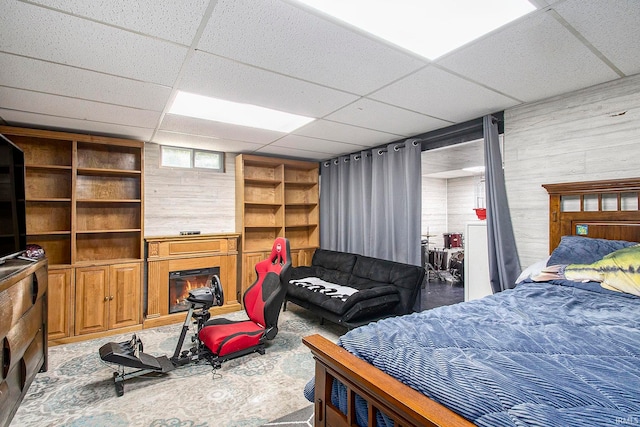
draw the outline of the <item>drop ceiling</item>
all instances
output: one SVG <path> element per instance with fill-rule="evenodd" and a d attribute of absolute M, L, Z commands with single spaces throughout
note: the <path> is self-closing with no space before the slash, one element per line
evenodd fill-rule
<path fill-rule="evenodd" d="M 636 0 L 534 0 L 537 10 L 432 62 L 360 31 L 291 0 L 115 0 L 100 3 L 77 0 L 0 0 L 3 12 L 0 18 L 0 118 L 5 124 L 87 132 L 138 139 L 161 144 L 319 160 L 410 137 L 529 102 L 540 100 L 640 72 L 640 3 Z M 167 113 L 178 90 L 276 109 L 318 119 L 290 134 L 200 120 Z"/>

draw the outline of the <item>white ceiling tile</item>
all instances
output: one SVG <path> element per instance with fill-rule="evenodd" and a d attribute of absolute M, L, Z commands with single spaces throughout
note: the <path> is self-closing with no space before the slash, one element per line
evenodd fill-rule
<path fill-rule="evenodd" d="M 285 136 L 278 140 L 270 144 L 270 146 L 275 146 L 284 148 L 301 149 L 333 155 L 337 155 L 355 152 L 367 149 L 365 145 L 350 144 L 346 143 L 324 140 L 298 135 L 290 135 Z"/>
<path fill-rule="evenodd" d="M 519 101 L 515 100 L 442 70 L 434 66 L 430 66 L 377 91 L 367 97 L 392 104 L 455 123 L 472 119 L 519 104 Z"/>
<path fill-rule="evenodd" d="M 419 134 L 446 126 L 453 123 L 441 120 L 411 111 L 368 99 L 363 98 L 325 117 L 325 119 L 359 126 L 380 131 L 392 133 L 397 135 L 408 136 Z"/>
<path fill-rule="evenodd" d="M 617 78 L 618 76 L 589 50 L 572 34 L 547 13 L 534 13 L 523 19 L 519 20 L 517 25 L 510 25 L 437 61 L 440 65 L 468 78 L 488 86 L 510 96 L 527 102 L 542 99 Z"/>
<path fill-rule="evenodd" d="M 157 131 L 151 142 L 157 143 L 163 145 L 168 145 L 182 147 L 237 153 L 244 152 L 252 152 L 262 147 L 265 144 L 252 143 L 248 142 L 228 140 L 224 139 L 210 138 L 201 136 L 162 131 Z"/>
<path fill-rule="evenodd" d="M 541 9 L 445 56 L 434 64 L 291 0 L 115 0 L 94 2 L 77 0 L 0 0 L 0 105 L 2 116 L 11 124 L 126 137 L 229 152 L 253 152 L 290 157 L 316 159 L 345 154 L 399 140 L 454 122 L 461 122 L 493 112 L 616 79 L 619 74 L 640 73 L 640 8 L 637 0 L 530 0 Z M 177 89 L 321 118 L 289 134 L 162 114 Z M 205 25 L 198 51 L 188 51 L 199 27 Z"/>
<path fill-rule="evenodd" d="M 0 16 L 0 51 L 17 54 L 121 76 L 173 86 L 187 51 L 186 47 L 129 32 L 25 3 L 12 1 Z"/>
<path fill-rule="evenodd" d="M 426 62 L 334 23 L 285 2 L 277 0 L 266 0 L 257 2 L 253 0 L 219 0 L 197 48 L 229 58 L 320 84 L 358 94 L 366 94 L 423 66 Z"/>
<path fill-rule="evenodd" d="M 293 149 L 269 145 L 262 148 L 256 151 L 256 154 L 264 155 L 265 154 L 289 158 L 309 160 L 318 160 L 316 161 L 324 160 L 331 157 L 324 153 L 317 152 L 299 149 Z"/>
<path fill-rule="evenodd" d="M 166 114 L 159 129 L 163 130 L 196 135 L 249 142 L 260 143 L 269 143 L 281 137 L 284 133 L 218 122 L 170 114 Z"/>
<path fill-rule="evenodd" d="M 101 135 L 146 141 L 150 139 L 153 132 L 153 129 L 98 122 L 69 118 L 51 116 L 5 109 L 0 109 L 0 117 L 11 126 L 31 126 L 36 123 L 39 128 L 46 128 L 77 133 L 87 132 L 96 135 Z"/>
<path fill-rule="evenodd" d="M 165 86 L 112 76 L 91 71 L 18 56 L 0 53 L 0 85 L 16 88 L 28 89 L 41 92 L 85 99 L 149 110 L 162 111 L 171 93 L 171 89 Z"/>
<path fill-rule="evenodd" d="M 190 92 L 233 101 L 252 104 L 287 112 L 316 118 L 321 117 L 357 99 L 357 96 L 261 69 L 245 65 L 203 52 L 197 52 L 187 64 L 179 89 Z"/>
<path fill-rule="evenodd" d="M 3 108 L 54 116 L 98 122 L 103 121 L 109 123 L 149 128 L 153 128 L 158 124 L 161 113 L 150 111 L 95 102 L 60 96 L 3 87 L 0 87 L 0 96 Z"/>
<path fill-rule="evenodd" d="M 94 2 L 88 1 L 66 0 L 33 0 L 32 2 L 80 16 L 143 33 L 184 44 L 190 45 L 196 32 L 208 3 L 208 0 L 183 0 L 179 1 L 171 0 L 112 0 L 100 3 L 98 8 Z"/>
<path fill-rule="evenodd" d="M 636 0 L 596 0 L 584 1 L 572 0 L 556 5 L 557 12 L 589 42 L 619 69 L 627 75 L 631 75 L 640 72 L 640 3 Z M 636 51 L 635 55 L 629 53 Z"/>
<path fill-rule="evenodd" d="M 394 141 L 402 138 L 402 136 L 363 128 L 325 120 L 317 120 L 294 131 L 293 134 L 334 141 L 343 142 L 351 144 L 372 146 Z"/>

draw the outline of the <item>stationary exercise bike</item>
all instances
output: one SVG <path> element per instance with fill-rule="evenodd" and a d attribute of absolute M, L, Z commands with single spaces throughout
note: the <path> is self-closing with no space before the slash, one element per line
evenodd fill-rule
<path fill-rule="evenodd" d="M 168 373 L 176 368 L 206 358 L 214 367 L 220 367 L 219 363 L 214 363 L 211 353 L 197 336 L 211 316 L 209 311 L 211 307 L 224 305 L 224 296 L 219 277 L 214 275 L 209 286 L 189 291 L 186 301 L 190 304 L 174 353 L 171 357 L 163 356 L 156 357 L 144 352 L 142 340 L 134 334 L 130 340 L 118 343 L 110 342 L 102 346 L 99 350 L 100 357 L 103 361 L 116 364 L 120 368 L 113 374 L 117 396 L 124 395 L 124 381 L 133 378 L 151 373 Z M 194 344 L 189 350 L 182 350 L 189 326 L 193 323 L 197 326 L 197 334 L 190 339 Z M 126 368 L 134 368 L 134 371 L 126 372 Z"/>

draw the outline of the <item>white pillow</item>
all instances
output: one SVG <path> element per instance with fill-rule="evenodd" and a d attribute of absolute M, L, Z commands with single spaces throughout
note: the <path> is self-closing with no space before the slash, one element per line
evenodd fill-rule
<path fill-rule="evenodd" d="M 537 275 L 541 273 L 541 272 L 546 266 L 550 256 L 549 256 L 544 259 L 537 262 L 531 265 L 524 270 L 522 272 L 515 282 L 517 284 L 525 280 Z"/>

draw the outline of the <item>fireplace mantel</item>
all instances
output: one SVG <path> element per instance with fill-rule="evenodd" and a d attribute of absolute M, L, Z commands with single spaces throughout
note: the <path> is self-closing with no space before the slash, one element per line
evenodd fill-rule
<path fill-rule="evenodd" d="M 144 328 L 159 326 L 184 321 L 184 313 L 169 314 L 168 310 L 169 286 L 169 272 L 173 271 L 212 267 L 220 267 L 220 278 L 223 288 L 225 301 L 223 306 L 211 308 L 212 315 L 216 315 L 241 310 L 238 264 L 237 262 L 239 233 L 225 233 L 223 234 L 191 235 L 145 237 L 147 248 L 147 308 L 144 323 Z"/>

